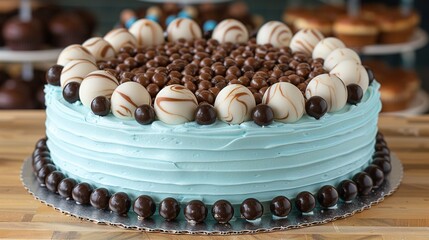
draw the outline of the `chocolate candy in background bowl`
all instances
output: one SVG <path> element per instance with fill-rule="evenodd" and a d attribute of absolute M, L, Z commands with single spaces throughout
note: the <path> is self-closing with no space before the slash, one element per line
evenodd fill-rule
<path fill-rule="evenodd" d="M 137 41 L 136 39 L 127 29 L 123 28 L 117 28 L 119 29 L 114 29 L 109 32 L 104 36 L 104 40 L 105 40 L 111 44 L 111 46 L 115 49 L 116 53 L 119 53 L 121 48 L 128 47 L 133 47 L 131 48 L 137 47 Z"/>
<path fill-rule="evenodd" d="M 60 82 L 62 88 L 64 88 L 68 83 L 72 82 L 76 82 L 81 83 L 86 76 L 90 73 L 94 71 L 99 70 L 98 69 L 95 63 L 91 61 L 85 59 L 82 59 L 78 60 L 73 60 L 67 63 L 64 67 L 61 73 Z"/>
<path fill-rule="evenodd" d="M 328 74 L 321 74 L 312 79 L 309 83 L 306 89 L 305 93 L 307 100 L 314 96 L 319 96 L 326 100 L 328 104 L 328 112 L 334 112 L 339 110 L 343 108 L 347 102 L 347 90 L 345 85 L 341 79 L 334 75 Z"/>
<path fill-rule="evenodd" d="M 115 57 L 116 53 L 113 47 L 107 41 L 100 37 L 94 37 L 85 41 L 82 45 L 84 47 L 95 57 L 96 61 L 101 61 L 113 59 Z"/>
<path fill-rule="evenodd" d="M 170 42 L 174 42 L 179 40 L 180 39 L 184 39 L 189 40 L 198 39 L 202 38 L 202 33 L 201 29 L 197 23 L 194 20 L 185 18 L 178 18 L 171 22 L 168 26 L 167 30 L 168 41 Z"/>
<path fill-rule="evenodd" d="M 316 45 L 324 38 L 323 34 L 319 31 L 315 29 L 303 29 L 299 31 L 292 37 L 290 47 L 292 50 L 292 52 L 302 52 L 311 55 Z"/>
<path fill-rule="evenodd" d="M 245 43 L 249 40 L 249 35 L 246 27 L 240 22 L 236 20 L 232 19 L 226 19 L 219 23 L 215 28 L 212 35 L 212 38 L 216 40 L 220 43 L 230 42 L 233 43 Z"/>
<path fill-rule="evenodd" d="M 86 60 L 95 64 L 96 63 L 96 59 L 95 58 L 87 49 L 82 46 L 78 44 L 74 44 L 65 48 L 60 54 L 57 60 L 57 64 L 63 66 L 67 65 L 70 61 L 77 60 Z"/>
<path fill-rule="evenodd" d="M 312 58 L 314 59 L 319 58 L 326 59 L 327 56 L 333 51 L 338 48 L 344 48 L 346 47 L 344 43 L 339 39 L 334 37 L 327 37 L 329 38 L 325 38 L 318 43 L 317 44 L 314 49 L 312 54 Z"/>
<path fill-rule="evenodd" d="M 255 99 L 251 91 L 246 87 L 242 85 L 238 84 L 232 84 L 223 88 L 219 93 L 215 101 L 214 106 L 218 114 L 217 114 L 219 119 L 230 124 L 239 124 L 245 121 L 249 121 L 251 118 L 251 111 L 255 108 L 256 104 Z"/>
<path fill-rule="evenodd" d="M 346 86 L 347 86 L 351 84 L 355 84 L 359 85 L 362 89 L 363 93 L 365 93 L 369 85 L 369 80 L 368 75 L 366 70 L 361 64 L 356 62 L 355 60 L 349 59 L 338 63 L 330 72 L 330 74 L 336 75 L 338 77 L 343 81 Z"/>
<path fill-rule="evenodd" d="M 158 119 L 167 124 L 180 124 L 192 121 L 194 120 L 194 114 L 198 104 L 197 100 L 194 94 L 189 90 L 183 86 L 174 84 L 164 87 L 157 95 L 155 99 L 154 106 L 155 112 Z"/>
<path fill-rule="evenodd" d="M 135 37 L 136 41 L 138 47 L 148 47 L 157 46 L 165 42 L 163 30 L 159 24 L 151 20 L 145 19 L 141 19 L 137 21 L 130 27 L 129 32 Z"/>
<path fill-rule="evenodd" d="M 80 99 L 83 105 L 89 108 L 91 107 L 91 103 L 93 99 L 99 96 L 104 96 L 110 99 L 111 96 L 116 87 L 120 84 L 115 77 L 109 72 L 104 70 L 98 70 L 90 73 L 85 78 L 81 83 L 80 87 L 79 92 Z"/>
<path fill-rule="evenodd" d="M 111 99 L 111 106 L 112 112 L 117 118 L 124 119 L 134 119 L 135 110 L 140 106 L 145 104 L 150 105 L 151 101 L 151 97 L 145 87 L 138 83 L 129 81 L 131 82 L 126 82 L 118 86 L 113 92 Z"/>
<path fill-rule="evenodd" d="M 357 53 L 351 49 L 347 48 L 337 48 L 328 55 L 325 59 L 324 63 L 324 67 L 327 71 L 331 71 L 334 68 L 341 62 L 345 61 L 346 60 L 353 60 L 358 63 L 361 64 L 361 60 Z"/>
<path fill-rule="evenodd" d="M 263 45 L 266 44 L 270 44 L 277 48 L 285 47 L 289 46 L 292 36 L 292 32 L 289 27 L 285 24 L 281 22 L 277 21 L 271 21 L 266 23 L 259 29 L 256 40 L 257 40 L 257 44 Z"/>
<path fill-rule="evenodd" d="M 268 105 L 273 109 L 274 115 L 274 120 L 277 121 L 286 123 L 295 122 L 299 120 L 303 116 L 305 108 L 305 100 L 300 90 L 294 85 L 290 83 L 286 82 L 279 82 L 269 87 L 266 91 L 262 99 L 262 103 Z"/>

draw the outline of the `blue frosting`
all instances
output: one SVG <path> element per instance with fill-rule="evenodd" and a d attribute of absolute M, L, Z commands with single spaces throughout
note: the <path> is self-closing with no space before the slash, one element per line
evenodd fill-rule
<path fill-rule="evenodd" d="M 298 122 L 287 124 L 276 122 L 266 127 L 260 127 L 250 121 L 239 125 L 230 125 L 219 121 L 209 126 L 202 126 L 192 122 L 180 125 L 167 125 L 159 121 L 149 125 L 140 125 L 135 121 L 126 121 L 116 118 L 111 114 L 105 117 L 99 117 L 79 103 L 69 104 L 62 97 L 60 87 L 46 86 L 47 119 L 46 123 L 48 143 L 54 163 L 68 176 L 93 184 L 98 187 L 107 187 L 111 192 L 123 191 L 128 193 L 133 197 L 143 194 L 151 195 L 157 202 L 166 197 L 173 197 L 184 203 L 192 199 L 199 199 L 210 205 L 220 199 L 226 199 L 235 204 L 241 203 L 245 198 L 252 197 L 265 202 L 280 194 L 293 198 L 298 193 L 303 190 L 314 192 L 323 185 L 329 184 L 334 185 L 360 171 L 369 164 L 374 148 L 378 116 L 381 107 L 378 82 L 374 82 L 368 89 L 359 105 L 346 105 L 341 111 L 326 114 L 320 121 L 305 115 Z"/>

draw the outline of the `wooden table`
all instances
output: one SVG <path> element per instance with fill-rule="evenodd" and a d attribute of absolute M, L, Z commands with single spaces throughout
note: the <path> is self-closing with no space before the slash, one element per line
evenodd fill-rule
<path fill-rule="evenodd" d="M 318 226 L 288 231 L 228 237 L 222 236 L 205 237 L 212 239 L 257 239 L 298 237 L 299 238 L 333 239 L 429 239 L 429 116 L 407 118 L 381 117 L 379 124 L 391 148 L 403 162 L 405 170 L 403 181 L 398 191 L 379 205 L 349 218 Z M 32 151 L 35 143 L 45 133 L 44 122 L 45 116 L 43 111 L 0 111 L 0 238 L 26 239 L 77 238 L 96 239 L 121 238 L 177 239 L 204 238 L 200 236 L 176 235 L 145 233 L 90 223 L 66 216 L 37 201 L 22 187 L 19 176 L 22 162 Z"/>

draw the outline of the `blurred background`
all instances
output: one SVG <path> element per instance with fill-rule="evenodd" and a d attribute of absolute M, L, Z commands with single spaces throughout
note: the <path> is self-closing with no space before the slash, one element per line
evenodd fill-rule
<path fill-rule="evenodd" d="M 384 106 L 383 111 L 401 114 L 419 114 L 427 112 L 429 108 L 429 99 L 426 93 L 429 89 L 429 47 L 426 43 L 429 30 L 429 1 L 420 0 L 356 1 L 327 0 L 323 1 L 309 0 L 241 0 L 222 3 L 220 7 L 212 1 L 200 1 L 205 3 L 201 5 L 190 4 L 201 14 L 197 18 L 202 27 L 210 19 L 220 20 L 227 17 L 233 17 L 245 22 L 250 32 L 254 32 L 262 23 L 270 20 L 287 21 L 290 27 L 298 29 L 296 18 L 307 27 L 323 28 L 327 25 L 331 28 L 344 15 L 350 15 L 352 11 L 357 11 L 355 18 L 360 21 L 370 19 L 366 24 L 373 27 L 390 26 L 392 22 L 397 23 L 409 22 L 412 17 L 417 17 L 417 27 L 412 24 L 406 27 L 405 39 L 395 40 L 383 39 L 378 35 L 376 42 L 358 44 L 354 46 L 360 54 L 365 64 L 370 66 L 376 73 L 376 78 L 383 83 L 382 98 Z M 74 0 L 36 1 L 0 0 L 0 25 L 2 32 L 0 55 L 0 109 L 11 109 L 43 108 L 43 92 L 44 70 L 51 65 L 61 49 L 69 44 L 82 42 L 92 36 L 102 36 L 112 28 L 129 24 L 130 14 L 138 18 L 148 16 L 148 9 L 154 5 L 158 6 L 164 16 L 160 20 L 165 27 L 171 16 L 178 17 L 187 5 L 165 4 L 161 1 L 148 2 L 133 0 Z M 23 13 L 22 2 L 31 2 L 32 13 Z M 17 31 L 23 35 L 27 34 L 31 41 L 13 39 Z M 346 9 L 359 1 L 362 5 L 361 11 Z M 33 19 L 37 19 L 37 23 L 33 22 L 24 26 L 21 21 L 29 16 Z M 336 35 L 332 31 L 324 35 Z M 346 22 L 353 28 L 355 23 Z M 375 45 L 372 49 L 369 45 Z M 182 3 L 190 2 L 183 0 Z"/>

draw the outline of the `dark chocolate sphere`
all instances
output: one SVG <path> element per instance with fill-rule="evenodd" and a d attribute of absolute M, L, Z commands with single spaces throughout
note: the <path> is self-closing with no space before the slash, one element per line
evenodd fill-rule
<path fill-rule="evenodd" d="M 316 201 L 315 197 L 309 192 L 306 191 L 302 192 L 301 192 L 296 196 L 295 201 L 295 205 L 300 212 L 307 213 L 312 212 L 316 205 Z"/>
<path fill-rule="evenodd" d="M 48 190 L 55 193 L 58 191 L 58 186 L 61 181 L 65 178 L 64 174 L 59 171 L 53 171 L 47 176 L 45 180 L 45 184 Z"/>
<path fill-rule="evenodd" d="M 114 212 L 115 212 L 119 215 L 122 215 L 127 214 L 131 206 L 131 201 L 127 194 L 123 192 L 119 192 L 112 195 L 109 201 L 109 209 Z"/>
<path fill-rule="evenodd" d="M 374 152 L 373 157 L 372 155 L 373 160 L 380 159 L 386 160 L 390 162 L 391 162 L 391 158 L 390 154 L 386 154 L 382 152 Z"/>
<path fill-rule="evenodd" d="M 329 185 L 326 185 L 321 188 L 320 189 L 317 194 L 317 198 L 320 205 L 325 208 L 329 208 L 334 206 L 337 204 L 339 197 L 337 190 L 334 187 Z"/>
<path fill-rule="evenodd" d="M 376 135 L 376 141 L 380 141 L 384 140 L 384 135 L 380 132 L 378 131 Z"/>
<path fill-rule="evenodd" d="M 233 207 L 228 201 L 224 200 L 219 200 L 215 202 L 212 207 L 212 215 L 213 217 L 217 222 L 222 224 L 230 221 L 234 215 L 234 209 Z"/>
<path fill-rule="evenodd" d="M 198 106 L 195 112 L 195 121 L 200 125 L 208 125 L 212 124 L 216 122 L 217 115 L 216 111 L 212 105 L 208 104 L 202 104 Z"/>
<path fill-rule="evenodd" d="M 47 138 L 43 138 L 39 139 L 36 143 L 35 146 L 36 149 L 41 148 L 46 148 L 47 150 Z"/>
<path fill-rule="evenodd" d="M 70 103 L 73 103 L 79 100 L 80 100 L 79 93 L 80 83 L 76 82 L 71 82 L 66 85 L 65 86 L 63 90 L 63 96 L 66 101 Z"/>
<path fill-rule="evenodd" d="M 388 147 L 384 146 L 381 144 L 376 144 L 375 147 L 375 153 L 381 153 L 385 155 L 390 155 L 390 149 Z"/>
<path fill-rule="evenodd" d="M 91 103 L 91 109 L 94 114 L 100 116 L 105 116 L 109 114 L 110 112 L 111 107 L 110 106 L 110 102 L 108 98 L 104 96 L 99 96 L 95 98 L 94 98 Z"/>
<path fill-rule="evenodd" d="M 248 220 L 253 220 L 257 219 L 261 217 L 263 213 L 263 206 L 257 199 L 251 198 L 247 198 L 249 199 L 244 200 L 241 205 L 240 208 L 240 212 L 242 217 Z"/>
<path fill-rule="evenodd" d="M 371 164 L 364 170 L 371 178 L 373 181 L 373 187 L 376 188 L 377 188 L 383 183 L 384 179 L 384 174 L 383 172 L 377 165 Z"/>
<path fill-rule="evenodd" d="M 252 118 L 255 123 L 260 126 L 265 126 L 269 125 L 273 122 L 274 118 L 274 113 L 271 107 L 265 104 L 259 104 L 253 109 L 252 114 Z"/>
<path fill-rule="evenodd" d="M 207 216 L 208 211 L 205 205 L 202 201 L 198 200 L 191 200 L 193 201 L 188 202 L 184 209 L 184 215 L 187 221 L 193 223 L 199 223 L 204 222 Z"/>
<path fill-rule="evenodd" d="M 349 84 L 347 87 L 347 102 L 350 104 L 356 105 L 358 103 L 362 100 L 363 96 L 363 91 L 361 87 L 359 85 L 355 84 Z"/>
<path fill-rule="evenodd" d="M 377 158 L 371 163 L 378 166 L 383 172 L 386 175 L 390 173 L 392 168 L 391 165 L 391 164 L 388 160 L 379 158 Z"/>
<path fill-rule="evenodd" d="M 314 96 L 307 100 L 307 101 L 305 105 L 306 112 L 309 116 L 313 117 L 318 120 L 319 119 L 326 113 L 328 109 L 328 105 L 326 101 L 326 100 L 319 96 Z"/>
<path fill-rule="evenodd" d="M 166 198 L 160 203 L 159 208 L 159 214 L 167 221 L 169 221 L 173 220 L 179 215 L 180 211 L 180 205 L 176 199 L 172 198 L 168 197 L 170 198 Z"/>
<path fill-rule="evenodd" d="M 358 191 L 357 184 L 350 180 L 344 180 L 338 185 L 337 189 L 339 196 L 343 201 L 348 202 L 349 202 L 356 198 Z"/>
<path fill-rule="evenodd" d="M 72 196 L 72 191 L 75 186 L 77 183 L 74 179 L 70 178 L 65 178 L 59 183 L 58 188 L 58 193 L 63 197 L 67 199 L 71 198 Z"/>
<path fill-rule="evenodd" d="M 34 158 L 33 169 L 33 170 L 36 174 L 36 177 L 38 173 L 45 165 L 49 164 L 52 164 L 52 161 L 50 157 L 43 157 L 39 155 Z"/>
<path fill-rule="evenodd" d="M 60 79 L 61 73 L 63 69 L 63 66 L 59 65 L 54 65 L 50 67 L 46 72 L 45 78 L 47 83 L 51 85 L 58 86 L 60 86 Z"/>
<path fill-rule="evenodd" d="M 133 211 L 140 217 L 144 219 L 147 218 L 151 217 L 155 212 L 156 210 L 156 205 L 153 199 L 149 196 L 145 195 L 140 195 L 135 201 L 133 205 Z"/>
<path fill-rule="evenodd" d="M 151 124 L 155 119 L 155 113 L 154 108 L 147 104 L 144 104 L 136 108 L 135 113 L 135 118 L 138 123 L 144 125 Z"/>
<path fill-rule="evenodd" d="M 55 165 L 48 163 L 40 168 L 37 173 L 37 179 L 41 184 L 45 184 L 45 180 L 48 175 L 52 172 L 56 170 L 56 169 Z"/>
<path fill-rule="evenodd" d="M 365 196 L 369 194 L 371 191 L 373 187 L 373 182 L 371 178 L 367 173 L 363 172 L 359 172 L 353 177 L 353 181 L 356 183 L 358 190 L 359 195 Z"/>
<path fill-rule="evenodd" d="M 41 147 L 35 149 L 32 154 L 33 157 L 40 154 L 40 153 L 44 153 L 46 152 L 47 154 L 51 154 L 50 153 L 49 149 L 45 146 L 41 146 Z"/>
<path fill-rule="evenodd" d="M 270 210 L 272 214 L 278 217 L 286 217 L 290 212 L 292 208 L 290 200 L 287 197 L 283 196 L 278 196 L 274 198 L 273 198 L 270 204 Z"/>
<path fill-rule="evenodd" d="M 78 184 L 73 188 L 72 193 L 72 198 L 79 204 L 85 205 L 90 204 L 90 196 L 92 191 L 92 187 L 87 183 L 83 182 Z"/>
<path fill-rule="evenodd" d="M 372 83 L 375 79 L 374 73 L 373 72 L 368 66 L 364 66 L 367 72 L 369 80 L 369 85 L 373 84 Z"/>
<path fill-rule="evenodd" d="M 105 188 L 97 188 L 91 193 L 90 198 L 90 204 L 94 207 L 98 209 L 107 209 L 109 205 L 110 194 L 108 190 Z"/>

